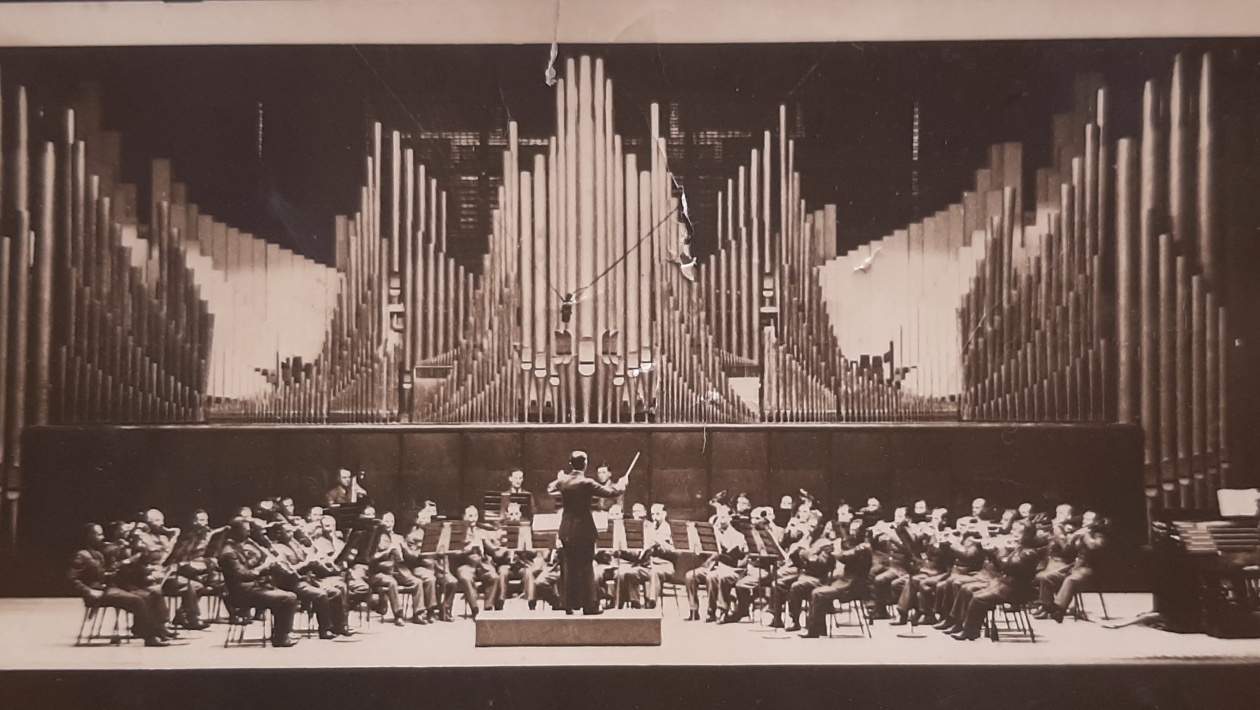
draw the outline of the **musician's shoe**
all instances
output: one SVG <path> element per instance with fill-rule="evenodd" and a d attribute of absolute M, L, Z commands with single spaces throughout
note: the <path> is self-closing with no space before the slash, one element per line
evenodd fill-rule
<path fill-rule="evenodd" d="M 330 630 L 319 630 L 318 637 L 322 640 L 331 640 L 335 638 L 337 634 Z"/>
<path fill-rule="evenodd" d="M 597 608 L 591 609 L 583 610 L 583 615 L 591 616 L 604 614 L 604 609 Z"/>
<path fill-rule="evenodd" d="M 938 621 L 937 617 L 932 613 L 922 614 L 920 619 L 915 623 L 918 625 L 935 625 Z"/>
<path fill-rule="evenodd" d="M 537 606 L 537 601 L 535 600 L 531 600 L 529 601 L 528 602 L 528 607 L 530 611 L 532 611 L 536 610 Z"/>
<path fill-rule="evenodd" d="M 705 623 L 713 623 L 717 621 L 717 614 L 710 612 L 705 619 Z"/>
<path fill-rule="evenodd" d="M 565 614 L 568 615 L 573 615 L 573 613 L 574 613 L 572 609 L 565 609 Z"/>
<path fill-rule="evenodd" d="M 790 634 L 791 633 L 800 631 L 802 627 L 798 623 L 794 622 L 784 630 Z"/>
<path fill-rule="evenodd" d="M 821 638 L 821 634 L 812 630 L 810 630 L 798 635 L 802 638 L 810 639 L 814 639 Z"/>
<path fill-rule="evenodd" d="M 695 610 L 691 610 L 688 614 L 686 621 L 697 621 L 700 619 L 699 612 Z"/>
<path fill-rule="evenodd" d="M 648 609 L 655 609 L 656 607 L 656 602 L 654 601 L 647 601 L 645 604 L 645 608 Z"/>
<path fill-rule="evenodd" d="M 199 620 L 199 621 L 191 623 L 187 623 L 183 625 L 183 628 L 190 631 L 200 631 L 209 628 L 210 624 L 204 621 Z"/>
<path fill-rule="evenodd" d="M 1031 618 L 1038 620 L 1043 620 L 1050 619 L 1051 617 L 1050 613 L 1044 609 L 1041 609 L 1031 614 Z"/>
<path fill-rule="evenodd" d="M 504 601 L 497 601 L 493 606 L 493 611 L 502 611 L 504 608 Z"/>
<path fill-rule="evenodd" d="M 426 625 L 430 623 L 429 619 L 425 615 L 421 613 L 416 613 L 412 619 L 412 623 L 420 625 Z"/>
<path fill-rule="evenodd" d="M 932 626 L 934 629 L 943 631 L 950 628 L 956 624 L 952 620 L 947 617 L 941 620 L 937 623 Z"/>
<path fill-rule="evenodd" d="M 272 644 L 273 648 L 289 648 L 297 645 L 299 639 L 287 636 L 282 639 L 273 639 Z"/>
<path fill-rule="evenodd" d="M 774 628 L 776 629 L 780 628 L 784 628 L 784 624 L 782 618 L 778 616 L 774 616 L 769 625 L 770 628 Z"/>
<path fill-rule="evenodd" d="M 886 607 L 881 605 L 876 607 L 869 615 L 870 620 L 886 620 L 892 618 Z"/>
<path fill-rule="evenodd" d="M 343 627 L 338 629 L 334 629 L 333 633 L 338 636 L 349 637 L 354 636 L 356 632 L 348 627 Z"/>
<path fill-rule="evenodd" d="M 145 639 L 145 647 L 167 647 L 171 644 L 166 639 L 159 637 L 150 637 Z"/>
<path fill-rule="evenodd" d="M 635 609 L 637 610 L 642 608 L 642 606 L 640 602 L 636 601 L 633 601 L 629 603 L 630 608 Z"/>
<path fill-rule="evenodd" d="M 948 635 L 953 635 L 961 633 L 964 631 L 964 626 L 960 623 L 953 625 L 943 631 Z"/>
<path fill-rule="evenodd" d="M 1057 623 L 1062 623 L 1064 619 L 1066 612 L 1063 608 L 1061 608 L 1056 605 L 1052 609 L 1049 616 Z"/>
<path fill-rule="evenodd" d="M 898 619 L 890 622 L 890 626 L 904 626 L 909 624 L 910 622 L 908 614 L 899 610 Z"/>
<path fill-rule="evenodd" d="M 951 634 L 951 638 L 961 641 L 971 641 L 980 638 L 980 633 L 977 631 L 970 632 L 962 631 L 955 634 Z"/>

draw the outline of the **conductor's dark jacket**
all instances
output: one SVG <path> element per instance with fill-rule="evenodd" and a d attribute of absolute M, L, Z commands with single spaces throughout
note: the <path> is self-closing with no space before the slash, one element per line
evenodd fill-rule
<path fill-rule="evenodd" d="M 563 505 L 563 511 L 558 536 L 566 549 L 576 551 L 589 549 L 592 553 L 598 535 L 591 511 L 593 497 L 614 498 L 621 494 L 617 491 L 584 476 L 570 475 L 560 482 L 557 487 L 561 494 Z"/>

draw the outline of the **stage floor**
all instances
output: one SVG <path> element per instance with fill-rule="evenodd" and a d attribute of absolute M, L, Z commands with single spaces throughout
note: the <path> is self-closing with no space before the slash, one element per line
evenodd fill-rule
<path fill-rule="evenodd" d="M 74 640 L 82 615 L 82 603 L 76 599 L 0 599 L 0 670 L 37 670 L 337 668 L 440 668 L 594 666 L 709 666 L 1012 665 L 1136 664 L 1149 663 L 1260 663 L 1260 640 L 1224 640 L 1201 635 L 1175 634 L 1141 626 L 1107 630 L 1101 624 L 1125 621 L 1151 609 L 1150 596 L 1145 594 L 1107 594 L 1106 602 L 1113 621 L 1036 621 L 1037 643 L 1016 640 L 959 642 L 931 629 L 919 629 L 927 638 L 899 638 L 897 634 L 908 629 L 875 622 L 871 639 L 857 637 L 857 627 L 839 626 L 833 639 L 806 640 L 750 622 L 722 625 L 685 621 L 685 599 L 679 609 L 667 598 L 662 613 L 662 645 L 653 647 L 574 647 L 476 648 L 474 623 L 466 618 L 438 625 L 395 627 L 375 619 L 352 638 L 332 641 L 305 639 L 294 648 L 223 647 L 227 625 L 212 625 L 207 631 L 190 633 L 167 648 L 145 648 L 140 640 L 118 646 L 74 647 Z M 1096 595 L 1087 595 L 1086 607 L 1093 618 L 1101 615 Z"/>

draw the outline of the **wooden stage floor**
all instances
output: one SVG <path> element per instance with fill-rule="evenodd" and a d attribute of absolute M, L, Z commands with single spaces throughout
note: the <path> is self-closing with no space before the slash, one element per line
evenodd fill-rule
<path fill-rule="evenodd" d="M 667 598 L 663 611 L 661 647 L 475 648 L 473 623 L 465 618 L 441 625 L 395 627 L 375 619 L 350 639 L 327 641 L 310 638 L 289 649 L 223 646 L 227 627 L 217 624 L 202 632 L 191 632 L 168 648 L 150 649 L 137 640 L 120 646 L 74 647 L 74 640 L 82 615 L 82 603 L 75 599 L 0 599 L 0 670 L 142 670 L 348 668 L 402 668 L 467 669 L 517 667 L 600 666 L 681 667 L 714 666 L 1016 665 L 1021 666 L 1252 663 L 1260 665 L 1260 640 L 1221 640 L 1202 635 L 1175 634 L 1139 626 L 1120 629 L 1104 629 L 1101 621 L 1036 621 L 1037 643 L 1016 640 L 959 642 L 931 629 L 919 629 L 927 638 L 899 638 L 897 634 L 908 629 L 875 622 L 871 639 L 856 637 L 857 627 L 839 626 L 833 639 L 805 640 L 752 623 L 720 625 L 684 621 L 685 599 L 680 610 Z M 1107 594 L 1107 605 L 1114 622 L 1130 619 L 1151 608 L 1147 594 Z M 1087 609 L 1093 617 L 1101 616 L 1096 594 L 1087 596 Z"/>

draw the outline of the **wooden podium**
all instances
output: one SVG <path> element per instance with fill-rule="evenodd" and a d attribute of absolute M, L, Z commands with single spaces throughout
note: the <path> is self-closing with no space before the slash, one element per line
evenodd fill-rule
<path fill-rule="evenodd" d="M 585 616 L 578 612 L 567 616 L 563 611 L 514 609 L 480 614 L 476 620 L 476 647 L 526 647 L 587 646 L 661 646 L 661 609 L 643 610 L 609 610 L 600 615 Z"/>

